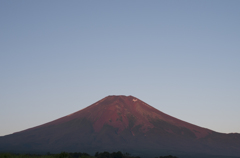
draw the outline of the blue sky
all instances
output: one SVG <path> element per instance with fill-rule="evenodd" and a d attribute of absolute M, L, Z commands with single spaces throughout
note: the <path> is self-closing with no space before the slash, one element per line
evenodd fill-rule
<path fill-rule="evenodd" d="M 223 1 L 219 0 L 205 1 L 142 1 L 138 0 L 128 1 L 63 1 L 59 0 L 45 1 L 34 1 L 26 0 L 22 1 L 2 0 L 0 4 L 0 99 L 0 136 L 19 131 L 45 123 L 79 110 L 109 95 L 132 95 L 142 100 L 161 111 L 185 121 L 220 132 L 240 132 L 240 61 L 240 1 Z"/>

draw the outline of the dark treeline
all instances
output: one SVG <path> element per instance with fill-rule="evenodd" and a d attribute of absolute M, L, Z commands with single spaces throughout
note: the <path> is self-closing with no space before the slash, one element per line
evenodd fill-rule
<path fill-rule="evenodd" d="M 95 153 L 95 157 L 98 158 L 141 158 L 138 156 L 132 156 L 128 153 L 123 154 L 121 151 L 110 153 L 105 151 L 105 152 L 100 153 L 98 152 Z"/>
<path fill-rule="evenodd" d="M 123 154 L 121 151 L 110 153 L 105 151 L 103 152 L 96 152 L 94 156 L 88 155 L 90 154 L 78 152 L 72 153 L 63 152 L 59 154 L 51 154 L 49 153 L 45 155 L 31 154 L 16 154 L 4 153 L 0 153 L 0 158 L 141 158 L 138 156 L 132 156 L 131 154 L 127 153 Z M 166 156 L 154 157 L 157 158 L 177 158 L 177 157 L 169 155 L 170 156 Z"/>

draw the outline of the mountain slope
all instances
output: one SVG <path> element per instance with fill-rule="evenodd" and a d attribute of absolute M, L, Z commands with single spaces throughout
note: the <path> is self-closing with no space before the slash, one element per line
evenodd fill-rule
<path fill-rule="evenodd" d="M 142 101 L 132 96 L 108 96 L 93 104 L 83 109 L 72 114 L 42 125 L 3 137 L 0 137 L 0 151 L 31 152 L 51 152 L 68 151 L 72 152 L 79 151 L 93 153 L 97 151 L 116 151 L 120 150 L 141 155 L 152 155 L 167 154 L 171 153 L 179 155 L 199 154 L 240 156 L 240 134 L 222 134 L 180 120 L 163 113 Z"/>

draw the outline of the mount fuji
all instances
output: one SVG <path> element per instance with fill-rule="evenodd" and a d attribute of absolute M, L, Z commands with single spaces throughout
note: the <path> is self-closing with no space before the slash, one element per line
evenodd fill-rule
<path fill-rule="evenodd" d="M 186 122 L 173 117 L 162 112 L 133 96 L 108 96 L 81 110 L 48 123 L 5 136 L 0 137 L 0 152 L 38 153 L 57 152 L 86 152 L 93 154 L 96 152 L 107 151 L 111 152 L 116 151 L 128 152 L 134 155 L 138 155 L 142 157 L 152 157 L 169 154 L 175 155 L 179 157 L 221 157 L 225 158 L 230 157 L 240 157 L 240 134 L 228 134 L 220 133 L 195 125 Z"/>

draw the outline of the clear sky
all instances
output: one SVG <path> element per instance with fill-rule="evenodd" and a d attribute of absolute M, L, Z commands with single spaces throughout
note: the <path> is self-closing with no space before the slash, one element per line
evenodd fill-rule
<path fill-rule="evenodd" d="M 45 123 L 79 110 L 109 95 L 132 95 L 142 100 L 161 111 L 185 121 L 220 132 L 228 133 L 235 132 L 240 132 L 240 0 L 222 0 L 180 1 L 175 0 L 152 1 L 130 0 L 112 1 L 74 0 L 70 1 L 52 0 L 33 1 L 29 0 L 18 1 L 14 0 L 0 0 L 0 136 L 19 131 Z"/>

